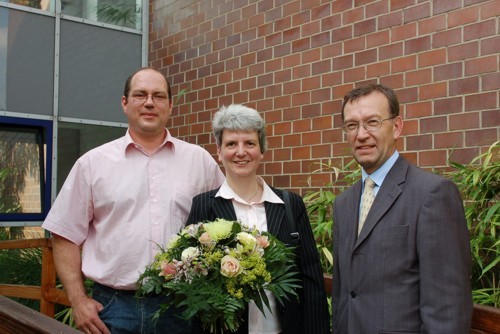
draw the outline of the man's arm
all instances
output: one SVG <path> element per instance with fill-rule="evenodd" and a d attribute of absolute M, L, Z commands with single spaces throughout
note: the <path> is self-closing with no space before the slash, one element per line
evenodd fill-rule
<path fill-rule="evenodd" d="M 102 305 L 88 296 L 85 290 L 83 277 L 82 276 L 80 247 L 74 243 L 60 236 L 53 234 L 54 261 L 58 275 L 63 285 L 73 309 L 73 318 L 76 325 L 79 329 L 87 333 L 110 333 L 103 322 L 99 319 L 98 312 L 104 309 Z"/>
<path fill-rule="evenodd" d="M 418 230 L 418 250 L 420 267 L 421 301 L 421 316 L 423 323 L 423 331 L 429 333 L 469 333 L 472 313 L 472 302 L 470 280 L 470 252 L 469 235 L 465 219 L 462 201 L 458 189 L 450 180 L 442 180 L 442 182 L 436 183 L 425 197 L 423 206 L 419 215 Z"/>

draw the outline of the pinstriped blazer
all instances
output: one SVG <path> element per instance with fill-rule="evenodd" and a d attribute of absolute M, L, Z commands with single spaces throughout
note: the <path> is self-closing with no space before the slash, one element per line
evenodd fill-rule
<path fill-rule="evenodd" d="M 302 289 L 298 289 L 299 300 L 292 298 L 282 306 L 278 303 L 278 315 L 283 334 L 329 333 L 329 318 L 325 288 L 317 250 L 312 231 L 303 200 L 298 194 L 290 193 L 290 203 L 296 223 L 296 231 L 292 231 L 291 225 L 287 222 L 284 205 L 264 202 L 268 227 L 268 231 L 286 244 L 293 244 L 294 242 L 291 237 L 291 232 L 299 232 L 300 240 L 296 251 L 297 261 L 301 275 Z M 235 211 L 231 201 L 220 197 L 215 197 L 217 189 L 197 195 L 193 199 L 192 206 L 187 225 L 218 218 L 233 220 L 237 219 Z M 240 327 L 239 334 L 248 333 L 248 326 L 246 322 Z M 283 198 L 283 191 L 271 187 L 278 197 Z"/>

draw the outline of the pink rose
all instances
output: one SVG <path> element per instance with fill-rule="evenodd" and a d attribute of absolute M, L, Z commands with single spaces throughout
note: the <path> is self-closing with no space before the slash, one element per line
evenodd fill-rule
<path fill-rule="evenodd" d="M 210 246 L 212 243 L 213 242 L 211 237 L 210 237 L 209 233 L 205 232 L 204 232 L 198 239 L 200 243 L 201 244 L 205 246 Z"/>
<path fill-rule="evenodd" d="M 177 267 L 172 263 L 165 261 L 164 260 L 161 264 L 161 269 L 160 276 L 161 276 L 169 277 L 175 275 L 177 272 Z"/>
<path fill-rule="evenodd" d="M 265 248 L 267 248 L 270 244 L 270 243 L 267 236 L 257 236 L 256 238 L 258 243 L 260 247 Z"/>
<path fill-rule="evenodd" d="M 243 270 L 243 269 L 240 265 L 239 261 L 235 258 L 229 255 L 225 255 L 221 260 L 221 269 L 220 271 L 223 276 L 230 277 L 234 277 L 240 274 Z"/>

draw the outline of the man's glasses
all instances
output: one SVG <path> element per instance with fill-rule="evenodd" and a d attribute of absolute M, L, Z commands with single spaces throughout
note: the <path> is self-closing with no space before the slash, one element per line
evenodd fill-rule
<path fill-rule="evenodd" d="M 395 118 L 395 116 L 394 116 L 384 119 L 371 119 L 365 122 L 361 122 L 361 124 L 366 131 L 371 132 L 378 131 L 376 130 L 380 129 L 384 121 L 389 120 Z M 345 134 L 353 135 L 357 133 L 359 129 L 360 125 L 360 123 L 356 122 L 346 122 L 342 127 L 343 130 Z"/>
<path fill-rule="evenodd" d="M 152 101 L 156 104 L 163 104 L 167 102 L 168 98 L 167 96 L 160 94 L 148 94 L 137 92 L 139 93 L 133 93 L 131 96 L 133 101 L 136 102 L 141 103 L 145 103 L 150 96 L 151 96 Z"/>

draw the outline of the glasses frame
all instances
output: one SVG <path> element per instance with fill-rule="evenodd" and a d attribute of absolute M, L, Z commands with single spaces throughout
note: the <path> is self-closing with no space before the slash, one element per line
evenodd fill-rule
<path fill-rule="evenodd" d="M 367 120 L 369 121 L 358 123 L 360 122 L 350 122 L 347 124 L 344 124 L 342 127 L 343 132 L 347 135 L 354 135 L 358 133 L 361 125 L 367 132 L 371 132 L 379 130 L 382 126 L 384 121 L 390 120 L 395 118 L 398 116 L 393 116 L 383 119 L 378 119 L 374 118 Z M 347 129 L 347 125 L 352 123 L 356 123 L 357 127 L 355 131 L 350 131 Z M 373 121 L 377 121 L 377 126 L 373 128 L 369 129 L 368 126 L 368 122 L 372 122 Z"/>
<path fill-rule="evenodd" d="M 169 99 L 168 95 L 167 97 L 160 96 L 156 96 L 153 94 L 133 93 L 129 95 L 133 101 L 139 103 L 143 104 L 147 102 L 147 101 L 150 97 L 154 104 L 158 105 L 161 104 L 166 104 Z"/>

